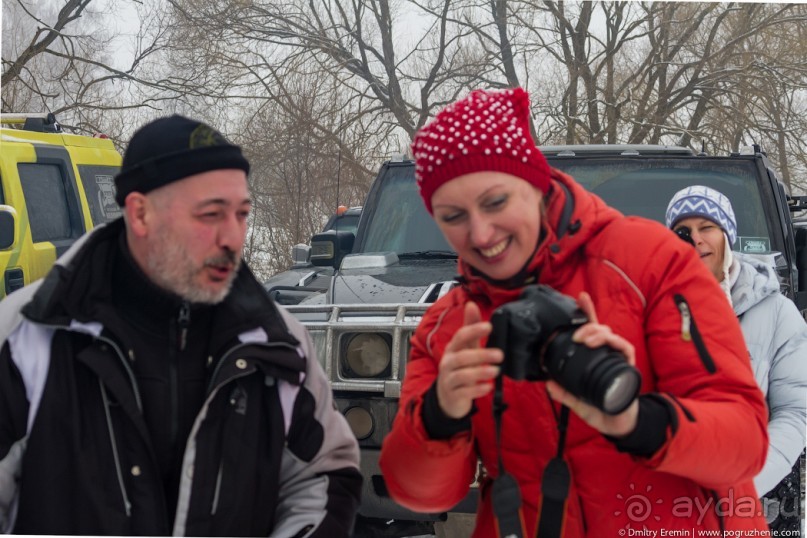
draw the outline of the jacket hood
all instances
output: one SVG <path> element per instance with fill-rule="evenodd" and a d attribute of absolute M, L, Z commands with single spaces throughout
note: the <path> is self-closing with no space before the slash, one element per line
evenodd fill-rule
<path fill-rule="evenodd" d="M 605 204 L 603 200 L 586 190 L 570 176 L 553 168 L 549 194 L 545 198 L 546 208 L 541 220 L 541 237 L 535 253 L 520 274 L 509 282 L 492 281 L 463 260 L 459 259 L 459 269 L 465 286 L 469 293 L 483 300 L 492 293 L 505 294 L 508 301 L 518 297 L 524 285 L 540 282 L 559 289 L 573 273 L 569 270 L 583 254 L 588 242 L 610 223 L 623 215 L 619 211 Z"/>
<path fill-rule="evenodd" d="M 735 252 L 733 254 L 738 265 L 738 276 L 731 288 L 731 298 L 735 314 L 739 316 L 767 297 L 780 292 L 780 286 L 776 272 L 772 266 L 755 257 Z"/>

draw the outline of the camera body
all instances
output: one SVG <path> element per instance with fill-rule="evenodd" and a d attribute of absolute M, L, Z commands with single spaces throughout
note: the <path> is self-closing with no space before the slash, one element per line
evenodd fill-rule
<path fill-rule="evenodd" d="M 526 286 L 518 300 L 505 304 L 496 310 L 490 320 L 493 327 L 486 346 L 503 349 L 505 357 L 501 367 L 501 374 L 516 380 L 537 381 L 551 379 L 579 398 L 609 414 L 618 414 L 628 407 L 638 394 L 641 384 L 641 377 L 638 371 L 628 363 L 624 355 L 609 346 L 590 347 L 572 342 L 572 334 L 589 319 L 573 299 L 545 285 Z"/>

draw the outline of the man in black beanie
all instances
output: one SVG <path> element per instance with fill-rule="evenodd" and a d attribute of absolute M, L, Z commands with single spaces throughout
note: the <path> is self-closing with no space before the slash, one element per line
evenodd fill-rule
<path fill-rule="evenodd" d="M 359 499 L 358 445 L 343 416 L 334 408 L 329 387 L 308 335 L 298 322 L 272 302 L 241 259 L 251 202 L 247 180 L 250 165 L 238 148 L 205 123 L 174 115 L 144 125 L 132 138 L 115 182 L 124 217 L 90 232 L 61 257 L 46 278 L 10 295 L 0 305 L 0 531 L 22 534 L 267 536 L 290 537 L 337 537 L 350 535 Z"/>

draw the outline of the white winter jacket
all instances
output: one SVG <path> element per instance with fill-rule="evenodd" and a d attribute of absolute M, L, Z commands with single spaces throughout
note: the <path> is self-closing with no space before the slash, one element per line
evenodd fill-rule
<path fill-rule="evenodd" d="M 766 397 L 770 415 L 769 424 L 770 447 L 764 467 L 754 482 L 760 496 L 769 492 L 789 473 L 805 446 L 805 428 L 807 424 L 807 324 L 794 304 L 779 292 L 779 283 L 774 269 L 758 259 L 734 252 L 735 259 L 730 270 L 731 298 L 734 310 L 740 321 L 745 340 L 750 353 L 755 378 Z"/>

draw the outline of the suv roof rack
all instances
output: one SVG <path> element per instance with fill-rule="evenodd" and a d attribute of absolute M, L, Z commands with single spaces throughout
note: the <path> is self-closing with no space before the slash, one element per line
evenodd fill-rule
<path fill-rule="evenodd" d="M 0 123 L 5 124 L 9 124 L 15 128 L 28 131 L 50 133 L 61 133 L 62 129 L 55 117 L 54 113 L 6 113 L 0 114 Z"/>
<path fill-rule="evenodd" d="M 684 155 L 688 156 L 695 155 L 692 149 L 680 146 L 652 145 L 620 144 L 593 144 L 589 145 L 553 145 L 539 146 L 539 150 L 546 155 L 555 155 L 560 157 L 582 155 L 594 155 L 611 156 L 620 155 L 625 156 L 652 155 L 656 154 L 671 155 Z"/>

